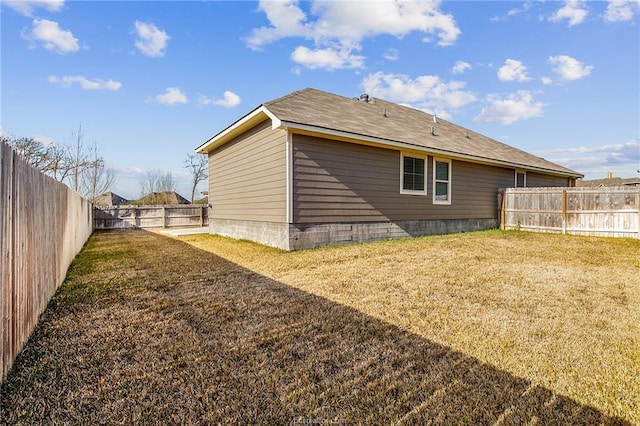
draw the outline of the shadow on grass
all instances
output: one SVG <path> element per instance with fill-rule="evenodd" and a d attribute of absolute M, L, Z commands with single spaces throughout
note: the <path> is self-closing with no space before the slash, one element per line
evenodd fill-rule
<path fill-rule="evenodd" d="M 3 423 L 88 423 L 209 424 L 213 423 L 254 424 L 511 424 L 623 424 L 627 423 L 460 353 L 362 313 L 273 280 L 177 240 L 144 231 L 96 232 L 74 264 L 83 274 L 72 274 L 55 298 L 0 391 L 1 412 Z M 98 265 L 101 253 L 127 248 L 128 257 Z M 65 298 L 67 289 L 73 289 L 73 304 Z M 78 286 L 85 286 L 84 296 L 78 296 Z"/>

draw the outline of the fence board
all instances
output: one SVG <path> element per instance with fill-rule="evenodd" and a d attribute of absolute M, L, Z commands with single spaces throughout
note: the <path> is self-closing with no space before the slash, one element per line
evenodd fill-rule
<path fill-rule="evenodd" d="M 27 164 L 6 144 L 0 142 L 0 269 L 1 285 L 0 294 L 0 332 L 1 380 L 5 378 L 14 360 L 28 339 L 50 298 L 64 280 L 68 266 L 91 234 L 93 218 L 91 204 L 66 186 L 41 173 Z"/>
<path fill-rule="evenodd" d="M 94 229 L 148 228 L 198 227 L 208 225 L 208 206 L 194 205 L 173 205 L 141 206 L 126 205 L 122 206 L 113 206 L 109 207 L 97 206 L 94 209 Z"/>
<path fill-rule="evenodd" d="M 640 187 L 622 187 L 620 188 L 511 188 L 501 190 L 501 207 L 502 229 L 516 229 L 573 234 L 578 235 L 620 237 L 640 238 Z"/>

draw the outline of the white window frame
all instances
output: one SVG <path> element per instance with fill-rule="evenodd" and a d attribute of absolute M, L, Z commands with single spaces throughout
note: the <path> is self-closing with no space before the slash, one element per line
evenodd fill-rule
<path fill-rule="evenodd" d="M 521 169 L 517 169 L 515 170 L 514 183 L 514 187 L 517 188 L 518 188 L 518 174 L 522 174 L 524 175 L 523 186 L 521 186 L 527 188 L 527 175 L 526 170 Z"/>
<path fill-rule="evenodd" d="M 428 160 L 427 156 L 418 155 L 409 153 L 405 153 L 401 152 L 400 159 L 400 193 L 408 195 L 420 195 L 427 196 L 427 182 L 428 164 Z M 404 157 L 409 157 L 424 160 L 424 185 L 423 183 L 424 190 L 410 190 L 404 189 Z"/>
<path fill-rule="evenodd" d="M 451 159 L 443 158 L 433 157 L 432 167 L 433 171 L 433 204 L 446 205 L 451 205 L 452 193 L 452 163 Z M 447 163 L 448 165 L 448 181 L 440 180 L 436 179 L 436 162 Z M 436 199 L 436 187 L 437 183 L 441 183 L 446 181 L 448 190 L 447 193 L 447 200 L 440 200 Z"/>

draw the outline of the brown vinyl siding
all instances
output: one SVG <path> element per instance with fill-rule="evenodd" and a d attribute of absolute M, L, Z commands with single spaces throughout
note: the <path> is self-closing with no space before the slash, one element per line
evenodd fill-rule
<path fill-rule="evenodd" d="M 294 135 L 293 143 L 294 175 L 293 203 L 294 207 L 294 223 L 331 223 L 442 219 L 497 218 L 497 188 L 513 186 L 514 170 L 452 160 L 451 171 L 451 205 L 433 205 L 433 161 L 431 155 L 427 159 L 427 195 L 414 195 L 400 194 L 400 151 L 339 142 L 308 136 Z M 408 154 L 425 158 L 424 154 Z"/>
<path fill-rule="evenodd" d="M 498 188 L 514 187 L 514 169 L 504 168 L 474 163 L 452 160 L 452 206 L 439 206 L 440 207 L 454 207 L 451 217 L 447 214 L 446 209 L 442 209 L 440 218 L 447 219 L 498 218 Z"/>
<path fill-rule="evenodd" d="M 539 173 L 533 172 L 527 172 L 526 177 L 526 187 L 566 187 L 570 186 L 570 178 L 557 176 L 547 175 Z"/>
<path fill-rule="evenodd" d="M 209 200 L 212 205 L 211 218 L 279 222 L 286 222 L 286 132 L 282 130 L 272 130 L 269 121 L 265 121 L 234 140 L 213 151 L 209 155 Z"/>
<path fill-rule="evenodd" d="M 293 202 L 295 223 L 326 223 L 372 221 L 382 221 L 389 220 L 385 199 L 390 193 L 399 192 L 399 152 L 338 142 L 306 136 L 294 135 L 293 151 L 294 167 L 294 185 Z"/>

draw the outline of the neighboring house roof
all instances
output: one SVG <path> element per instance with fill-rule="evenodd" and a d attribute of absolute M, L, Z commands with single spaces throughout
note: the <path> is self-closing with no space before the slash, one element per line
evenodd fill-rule
<path fill-rule="evenodd" d="M 107 192 L 102 194 L 95 198 L 94 204 L 106 206 L 110 206 L 126 204 L 128 203 L 128 200 L 112 192 Z"/>
<path fill-rule="evenodd" d="M 175 191 L 167 191 L 163 192 L 153 192 L 146 195 L 141 198 L 137 203 L 144 204 L 190 204 L 189 200 L 183 197 Z"/>
<path fill-rule="evenodd" d="M 267 118 L 271 119 L 273 128 L 288 128 L 301 133 L 316 134 L 358 143 L 366 143 L 403 149 L 414 149 L 457 158 L 553 173 L 566 176 L 581 177 L 581 174 L 569 169 L 459 126 L 416 109 L 373 98 L 367 101 L 340 96 L 311 88 L 307 88 L 265 103 L 211 138 L 198 148 L 197 152 L 206 153 L 227 142 Z"/>
<path fill-rule="evenodd" d="M 581 187 L 613 187 L 636 186 L 640 186 L 640 178 L 628 178 L 613 177 L 609 178 L 590 180 L 579 180 L 576 182 L 576 186 Z"/>

